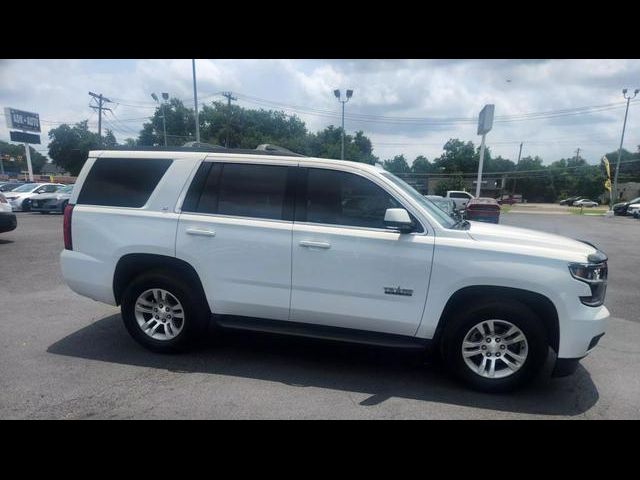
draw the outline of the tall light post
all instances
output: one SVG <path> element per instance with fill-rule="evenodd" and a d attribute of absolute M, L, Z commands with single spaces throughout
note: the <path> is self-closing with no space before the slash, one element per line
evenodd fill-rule
<path fill-rule="evenodd" d="M 344 140 L 345 136 L 344 123 L 344 117 L 345 105 L 353 95 L 353 90 L 351 89 L 346 90 L 346 99 L 342 101 L 340 89 L 335 89 L 334 94 L 335 96 L 342 105 L 342 128 L 341 151 L 341 159 L 344 160 Z"/>
<path fill-rule="evenodd" d="M 195 59 L 192 59 L 193 84 L 194 94 L 195 117 L 196 137 L 196 142 L 198 143 L 200 142 L 199 121 L 197 95 L 196 76 L 196 72 Z"/>
<path fill-rule="evenodd" d="M 167 141 L 166 124 L 166 120 L 164 106 L 169 97 L 168 93 L 163 92 L 162 94 L 163 102 L 160 102 L 156 94 L 154 93 L 151 94 L 152 97 L 161 107 L 163 123 L 164 139 L 165 148 L 166 147 L 168 146 Z"/>
<path fill-rule="evenodd" d="M 627 119 L 630 101 L 632 99 L 640 92 L 640 89 L 635 89 L 633 96 L 627 96 L 627 89 L 622 89 L 623 96 L 627 101 L 623 126 L 620 144 L 618 154 L 614 179 L 614 187 L 613 189 L 614 195 L 612 203 L 609 208 L 613 210 L 613 202 L 618 202 L 618 192 L 617 188 L 618 182 L 618 177 L 619 167 L 621 159 L 622 150 Z"/>

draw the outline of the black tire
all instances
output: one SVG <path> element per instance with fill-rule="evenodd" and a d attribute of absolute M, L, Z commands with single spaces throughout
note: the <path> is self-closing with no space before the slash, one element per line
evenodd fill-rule
<path fill-rule="evenodd" d="M 184 281 L 172 272 L 161 270 L 153 270 L 136 277 L 127 287 L 123 293 L 121 301 L 121 308 L 122 316 L 125 326 L 132 337 L 139 343 L 151 351 L 162 353 L 174 353 L 188 350 L 204 337 L 208 330 L 210 311 L 206 300 L 198 293 L 200 289 Z M 143 292 L 153 288 L 164 289 L 172 294 L 182 304 L 184 311 L 184 324 L 181 331 L 172 340 L 159 340 L 152 338 L 144 332 L 137 322 L 135 314 L 135 302 Z"/>
<path fill-rule="evenodd" d="M 458 378 L 474 389 L 491 393 L 508 392 L 523 386 L 537 375 L 543 366 L 547 357 L 549 346 L 547 333 L 542 320 L 525 305 L 517 301 L 496 299 L 475 303 L 456 313 L 448 320 L 443 333 L 441 348 L 444 362 L 453 374 Z M 495 319 L 506 320 L 520 329 L 526 337 L 528 348 L 527 357 L 520 369 L 503 378 L 486 378 L 475 372 L 465 363 L 462 353 L 462 341 L 469 331 L 482 320 Z"/>

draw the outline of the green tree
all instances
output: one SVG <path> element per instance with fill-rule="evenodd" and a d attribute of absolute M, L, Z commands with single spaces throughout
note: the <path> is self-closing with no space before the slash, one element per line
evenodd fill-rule
<path fill-rule="evenodd" d="M 195 116 L 193 110 L 185 107 L 181 100 L 175 98 L 171 98 L 168 103 L 164 105 L 164 113 L 166 120 L 167 144 L 170 146 L 181 146 L 188 141 L 195 141 Z M 163 111 L 161 107 L 157 107 L 149 122 L 144 123 L 138 139 L 138 145 L 143 146 L 164 145 Z M 203 128 L 204 120 L 200 116 L 200 128 Z"/>
<path fill-rule="evenodd" d="M 401 174 L 410 173 L 411 169 L 408 164 L 404 156 L 405 155 L 397 155 L 391 159 L 383 161 L 383 167 L 387 170 L 395 174 Z"/>
<path fill-rule="evenodd" d="M 473 142 L 469 141 L 466 143 L 458 139 L 450 139 L 443 147 L 443 154 L 434 160 L 434 164 L 437 169 L 445 173 L 457 173 L 461 172 L 466 173 L 477 171 L 479 160 L 479 153 L 480 147 L 475 148 Z M 484 161 L 490 164 L 491 160 L 490 149 L 486 146 Z"/>
<path fill-rule="evenodd" d="M 19 172 L 28 170 L 25 150 L 23 145 L 17 145 L 2 141 L 0 141 L 0 154 L 4 156 L 8 156 L 14 159 L 14 161 L 7 160 L 3 160 L 3 164 L 5 171 Z M 29 145 L 32 167 L 34 173 L 40 173 L 42 166 L 46 163 L 47 159 L 32 147 Z"/>
<path fill-rule="evenodd" d="M 447 191 L 452 190 L 465 190 L 465 185 L 464 178 L 459 175 L 457 176 L 453 176 L 439 182 L 436 186 L 434 195 L 446 196 Z"/>
<path fill-rule="evenodd" d="M 435 167 L 427 158 L 422 155 L 418 155 L 414 160 L 411 167 L 411 172 L 415 174 L 424 174 L 433 172 Z"/>
<path fill-rule="evenodd" d="M 68 171 L 73 175 L 78 175 L 88 156 L 88 151 L 100 148 L 100 142 L 97 134 L 90 131 L 88 127 L 88 119 L 71 126 L 63 124 L 56 128 L 50 130 L 48 135 L 50 140 L 48 147 L 49 156 L 54 163 Z"/>
<path fill-rule="evenodd" d="M 308 134 L 307 137 L 306 147 L 301 151 L 306 155 L 315 157 L 339 159 L 341 154 L 341 143 L 342 129 L 331 125 L 320 132 Z M 371 141 L 366 137 L 362 131 L 357 131 L 355 136 L 345 135 L 345 160 L 354 161 L 374 165 L 378 159 L 373 153 Z"/>

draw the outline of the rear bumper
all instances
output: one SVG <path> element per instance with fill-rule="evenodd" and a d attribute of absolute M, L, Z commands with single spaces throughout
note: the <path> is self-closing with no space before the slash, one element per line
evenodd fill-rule
<path fill-rule="evenodd" d="M 11 213 L 0 212 L 0 232 L 6 232 L 14 230 L 17 226 L 17 222 L 16 215 Z"/>
<path fill-rule="evenodd" d="M 63 278 L 69 287 L 76 293 L 107 304 L 116 305 L 113 289 L 113 267 L 109 264 L 82 253 L 64 249 L 60 255 L 60 261 Z"/>

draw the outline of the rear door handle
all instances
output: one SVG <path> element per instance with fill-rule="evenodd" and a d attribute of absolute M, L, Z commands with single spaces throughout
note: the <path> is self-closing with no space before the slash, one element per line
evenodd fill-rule
<path fill-rule="evenodd" d="M 187 228 L 185 233 L 192 235 L 196 235 L 212 237 L 216 235 L 215 231 L 211 230 L 200 229 L 194 228 Z"/>
<path fill-rule="evenodd" d="M 327 242 L 323 242 L 311 241 L 303 240 L 299 242 L 299 246 L 310 248 L 314 248 L 329 249 L 331 246 L 331 244 Z"/>

